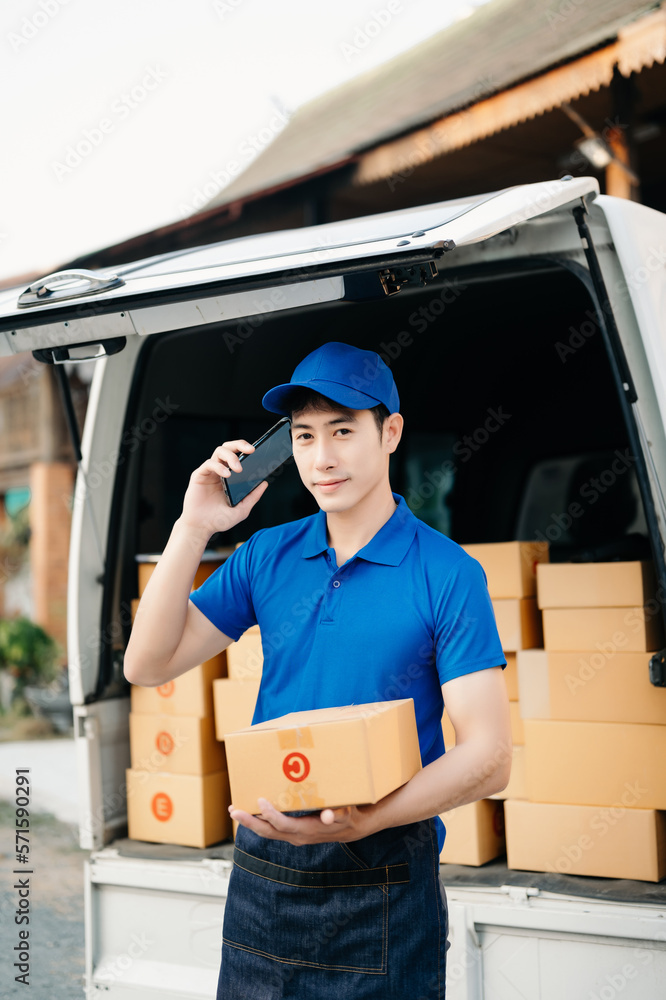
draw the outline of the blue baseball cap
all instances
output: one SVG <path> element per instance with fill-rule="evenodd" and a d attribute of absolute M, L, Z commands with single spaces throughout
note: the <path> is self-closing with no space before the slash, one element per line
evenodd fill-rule
<path fill-rule="evenodd" d="M 295 369 L 290 382 L 273 388 L 263 396 L 262 405 L 269 411 L 285 416 L 291 415 L 290 400 L 296 389 L 310 389 L 349 409 L 370 409 L 383 402 L 390 413 L 399 412 L 399 397 L 391 371 L 376 352 L 361 349 L 339 342 L 329 342 L 309 354 Z"/>

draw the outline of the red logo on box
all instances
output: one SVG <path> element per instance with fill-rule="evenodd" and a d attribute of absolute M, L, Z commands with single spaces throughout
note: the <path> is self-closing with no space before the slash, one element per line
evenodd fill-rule
<path fill-rule="evenodd" d="M 166 793 L 157 793 L 153 798 L 151 804 L 152 811 L 156 819 L 160 821 L 165 821 L 169 820 L 173 812 L 173 806 L 172 801 Z"/>
<path fill-rule="evenodd" d="M 310 771 L 310 764 L 306 756 L 299 752 L 292 752 L 286 756 L 283 762 L 283 770 L 287 778 L 292 781 L 297 782 L 303 781 L 308 775 Z"/>
<path fill-rule="evenodd" d="M 172 736 L 167 732 L 161 732 L 157 734 L 156 741 L 156 746 L 159 752 L 165 755 L 170 754 L 174 747 L 174 742 Z"/>
<path fill-rule="evenodd" d="M 166 683 L 157 687 L 156 689 L 159 695 L 163 697 L 170 697 L 174 693 L 175 685 L 173 681 L 170 681 Z"/>

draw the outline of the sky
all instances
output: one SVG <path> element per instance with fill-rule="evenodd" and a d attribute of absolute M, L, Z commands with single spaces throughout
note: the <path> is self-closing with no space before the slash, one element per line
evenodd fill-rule
<path fill-rule="evenodd" d="M 247 165 L 277 136 L 298 106 L 354 76 L 371 69 L 491 0 L 203 0 L 5 0 L 0 9 L 0 117 L 3 139 L 0 150 L 0 281 L 35 271 L 45 274 L 78 256 L 193 214 L 231 179 L 229 164 L 235 161 Z"/>

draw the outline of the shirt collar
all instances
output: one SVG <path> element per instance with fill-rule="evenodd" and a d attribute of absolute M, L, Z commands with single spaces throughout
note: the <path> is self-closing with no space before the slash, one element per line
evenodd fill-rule
<path fill-rule="evenodd" d="M 397 504 L 395 512 L 373 537 L 356 555 L 360 558 L 375 563 L 398 566 L 406 554 L 414 538 L 418 521 L 402 496 L 392 493 Z M 326 534 L 326 513 L 320 510 L 312 519 L 301 554 L 303 558 L 311 558 L 329 549 Z"/>

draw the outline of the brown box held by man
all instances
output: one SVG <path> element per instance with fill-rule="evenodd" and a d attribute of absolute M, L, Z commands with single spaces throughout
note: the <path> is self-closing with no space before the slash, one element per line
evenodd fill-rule
<path fill-rule="evenodd" d="M 230 801 L 228 775 L 224 770 L 201 776 L 160 773 L 126 769 L 127 792 L 128 836 L 133 839 L 203 848 L 230 837 L 232 828 L 228 808 Z"/>
<path fill-rule="evenodd" d="M 555 563 L 537 566 L 537 598 L 540 609 L 561 608 L 637 607 L 645 605 L 647 601 L 654 599 L 656 584 L 652 561 L 635 561 L 630 562 L 582 563 Z"/>
<path fill-rule="evenodd" d="M 131 711 L 138 714 L 163 714 L 196 716 L 200 718 L 213 716 L 213 680 L 226 676 L 226 658 L 224 650 L 220 655 L 193 668 L 180 676 L 157 687 L 131 686 Z"/>
<path fill-rule="evenodd" d="M 492 598 L 510 598 L 533 597 L 536 592 L 536 567 L 538 563 L 547 562 L 549 558 L 549 546 L 547 542 L 524 542 L 512 541 L 508 542 L 463 545 L 465 551 L 480 562 L 486 574 L 489 592 Z"/>
<path fill-rule="evenodd" d="M 463 805 L 440 816 L 446 828 L 446 837 L 440 856 L 441 863 L 479 866 L 503 854 L 505 849 L 503 802 L 486 799 Z"/>
<path fill-rule="evenodd" d="M 660 615 L 640 607 L 619 607 L 615 608 L 583 608 L 547 609 L 543 611 L 544 644 L 546 649 L 554 651 L 565 651 L 621 649 L 627 652 L 656 651 L 663 645 L 663 631 Z"/>
<path fill-rule="evenodd" d="M 261 678 L 263 666 L 263 653 L 260 630 L 258 624 L 248 629 L 238 640 L 227 647 L 227 667 L 228 677 L 233 680 L 256 680 Z"/>
<path fill-rule="evenodd" d="M 213 690 L 216 736 L 218 740 L 225 740 L 226 733 L 251 726 L 260 685 L 260 680 L 235 680 L 224 678 L 214 681 Z"/>
<path fill-rule="evenodd" d="M 225 746 L 216 739 L 213 719 L 209 717 L 137 714 L 131 712 L 129 718 L 131 766 L 133 770 L 164 771 L 175 773 L 200 775 L 226 769 Z"/>
<path fill-rule="evenodd" d="M 265 797 L 281 812 L 374 803 L 413 777 L 422 766 L 412 698 L 393 701 L 293 713 L 240 731 L 225 733 L 225 739 L 233 805 L 253 814 L 259 812 L 258 797 Z"/>
<path fill-rule="evenodd" d="M 531 801 L 586 805 L 613 806 L 621 808 L 666 809 L 666 726 L 591 722 L 563 722 L 552 720 L 541 721 L 525 719 L 526 768 L 528 796 Z"/>
<path fill-rule="evenodd" d="M 652 809 L 632 808 L 612 810 L 591 806 L 510 801 L 505 802 L 506 841 L 509 868 L 562 874 L 651 881 L 660 881 L 666 874 L 666 814 Z"/>
<path fill-rule="evenodd" d="M 496 622 L 503 651 L 515 652 L 527 648 L 539 647 L 543 645 L 543 636 L 541 618 L 541 612 L 537 607 L 535 598 L 524 598 L 522 599 L 492 599 Z"/>

